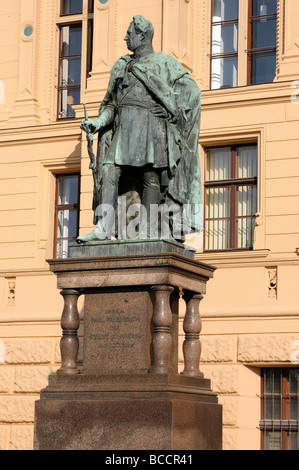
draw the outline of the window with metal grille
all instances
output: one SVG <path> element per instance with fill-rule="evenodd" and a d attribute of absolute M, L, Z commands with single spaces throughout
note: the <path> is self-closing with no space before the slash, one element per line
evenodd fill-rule
<path fill-rule="evenodd" d="M 220 250 L 249 249 L 253 248 L 255 221 L 257 209 L 257 145 L 252 145 L 229 146 L 206 149 L 205 182 L 205 250 L 213 251 Z"/>
<path fill-rule="evenodd" d="M 55 220 L 54 249 L 54 258 L 67 258 L 69 255 L 69 243 L 75 241 L 78 235 L 79 219 L 79 196 L 80 192 L 79 188 L 80 176 L 79 174 L 70 174 L 57 175 L 56 186 Z"/>
<path fill-rule="evenodd" d="M 299 450 L 299 368 L 264 368 L 262 371 L 262 391 L 261 402 L 262 400 L 260 426 L 262 441 L 262 450 Z"/>
<path fill-rule="evenodd" d="M 277 0 L 250 0 L 249 32 L 248 38 L 249 42 L 248 57 L 248 84 L 257 84 L 271 82 L 274 80 L 276 71 L 276 46 L 277 24 Z"/>
<path fill-rule="evenodd" d="M 60 33 L 59 68 L 58 91 L 58 119 L 75 117 L 75 113 L 73 105 L 80 103 L 81 88 L 91 70 L 92 49 L 93 13 L 94 3 L 92 0 L 61 0 L 60 15 L 58 22 Z M 86 45 L 87 50 L 83 50 L 83 44 Z"/>

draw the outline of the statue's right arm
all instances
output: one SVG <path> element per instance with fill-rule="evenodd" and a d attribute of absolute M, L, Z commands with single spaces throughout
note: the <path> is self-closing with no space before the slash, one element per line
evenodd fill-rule
<path fill-rule="evenodd" d="M 100 113 L 99 118 L 95 121 L 97 124 L 97 128 L 96 132 L 112 123 L 114 120 L 115 110 L 114 112 L 114 107 L 112 104 L 108 104 L 110 105 L 105 106 Z"/>
<path fill-rule="evenodd" d="M 105 127 L 112 123 L 114 119 L 114 106 L 112 105 L 106 105 L 102 110 L 98 119 L 94 120 L 88 119 L 83 119 L 81 123 L 81 127 L 85 132 L 93 134 L 97 133 L 100 129 Z"/>
<path fill-rule="evenodd" d="M 115 88 L 117 83 L 117 79 L 122 76 L 125 67 L 129 56 L 125 56 L 117 60 L 112 69 L 109 82 L 107 91 L 100 107 L 99 117 L 95 120 L 83 120 L 81 124 L 81 128 L 87 132 L 93 134 L 97 133 L 101 129 L 111 124 L 114 120 L 115 114 L 116 92 Z"/>

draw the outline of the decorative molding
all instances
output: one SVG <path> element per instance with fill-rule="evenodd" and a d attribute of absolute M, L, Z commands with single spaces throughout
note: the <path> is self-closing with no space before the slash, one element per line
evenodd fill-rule
<path fill-rule="evenodd" d="M 114 11 L 114 56 L 113 58 L 115 62 L 119 55 L 118 52 L 119 39 L 120 23 L 120 15 L 119 11 L 120 9 L 119 0 L 115 0 Z"/>
<path fill-rule="evenodd" d="M 255 215 L 256 219 L 255 220 L 255 226 L 258 227 L 262 225 L 263 223 L 263 216 L 261 212 L 257 212 Z"/>
<path fill-rule="evenodd" d="M 268 292 L 267 299 L 270 300 L 276 300 L 277 298 L 277 267 L 268 267 L 267 270 L 267 286 Z"/>
<path fill-rule="evenodd" d="M 299 260 L 296 256 L 282 257 L 278 257 L 271 254 L 270 250 L 266 249 L 256 249 L 258 250 L 222 252 L 216 252 L 212 253 L 206 252 L 201 253 L 197 252 L 195 255 L 196 260 L 215 267 L 216 268 L 253 267 L 265 267 L 270 269 L 274 266 L 299 266 Z"/>
<path fill-rule="evenodd" d="M 41 126 L 35 126 L 15 129 L 14 127 L 10 128 L 0 129 L 0 146 L 6 146 L 10 143 L 13 145 L 19 145 L 25 143 L 30 143 L 33 141 L 41 141 L 58 140 L 56 141 L 65 140 L 69 140 L 75 138 L 80 142 L 82 133 L 80 129 L 80 120 L 76 120 L 56 122 L 54 123 Z"/>
<path fill-rule="evenodd" d="M 41 275 L 52 275 L 52 274 L 49 269 L 48 264 L 47 266 L 40 268 L 31 268 L 11 270 L 12 271 L 6 270 L 0 270 L 0 278 L 10 278 L 23 277 Z"/>
<path fill-rule="evenodd" d="M 267 249 L 261 249 L 259 250 L 237 251 L 208 252 L 200 253 L 196 253 L 195 257 L 200 261 L 203 261 L 207 259 L 211 260 L 212 265 L 214 261 L 222 261 L 226 260 L 230 261 L 230 262 L 234 260 L 238 261 L 250 260 L 263 259 L 268 257 L 271 251 Z"/>
<path fill-rule="evenodd" d="M 15 307 L 16 284 L 16 278 L 14 277 L 9 277 L 5 279 L 5 288 L 6 292 L 5 297 L 5 307 L 6 307 L 10 308 Z"/>
<path fill-rule="evenodd" d="M 283 49 L 284 36 L 283 32 L 284 20 L 284 15 L 283 0 L 278 0 L 277 5 L 277 28 L 276 41 L 277 47 L 276 68 L 276 79 L 279 74 L 279 70 L 282 57 Z"/>
<path fill-rule="evenodd" d="M 298 306 L 291 306 L 279 305 L 279 303 L 267 302 L 267 305 L 250 306 L 249 307 L 245 306 L 230 307 L 216 308 L 206 308 L 202 304 L 201 317 L 207 320 L 210 319 L 217 320 L 219 323 L 223 321 L 225 322 L 238 321 L 248 321 L 248 319 L 265 319 L 271 323 L 271 319 L 283 321 L 288 318 L 294 319 L 298 319 Z M 236 328 L 236 323 L 233 327 Z"/>
<path fill-rule="evenodd" d="M 276 102 L 285 103 L 290 101 L 293 90 L 290 85 L 290 81 L 284 82 L 278 82 L 250 86 L 230 88 L 226 89 L 210 90 L 206 90 L 202 92 L 202 109 L 213 109 L 226 107 L 228 108 L 243 107 L 246 105 L 255 105 L 272 104 Z"/>
<path fill-rule="evenodd" d="M 242 127 L 223 127 L 220 131 L 214 128 L 212 129 L 202 129 L 199 138 L 199 144 L 205 147 L 209 146 L 222 145 L 230 145 L 234 143 L 256 143 L 263 140 L 264 127 L 249 126 L 245 128 L 241 126 Z"/>

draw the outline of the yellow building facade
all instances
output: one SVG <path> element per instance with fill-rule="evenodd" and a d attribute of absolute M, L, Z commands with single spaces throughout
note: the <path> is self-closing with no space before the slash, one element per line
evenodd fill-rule
<path fill-rule="evenodd" d="M 298 29 L 299 4 L 297 0 L 87 0 L 0 0 L 0 361 L 0 450 L 33 449 L 34 404 L 50 373 L 58 369 L 60 360 L 61 314 L 64 304 L 46 260 L 66 255 L 69 241 L 93 228 L 91 210 L 93 186 L 85 135 L 79 128 L 84 114 L 82 103 L 87 103 L 88 117 L 95 118 L 107 86 L 111 68 L 117 58 L 127 52 L 123 39 L 132 16 L 140 14 L 152 21 L 155 29 L 154 48 L 177 58 L 192 74 L 202 91 L 202 117 L 199 143 L 204 207 L 205 232 L 187 241 L 197 248 L 196 259 L 217 267 L 201 305 L 202 331 L 201 368 L 223 406 L 223 446 L 224 450 L 299 449 L 299 297 L 298 293 L 299 263 L 299 37 Z M 84 299 L 80 298 L 79 307 L 81 319 L 80 336 L 84 327 Z M 180 315 L 181 325 L 184 317 L 183 300 Z"/>

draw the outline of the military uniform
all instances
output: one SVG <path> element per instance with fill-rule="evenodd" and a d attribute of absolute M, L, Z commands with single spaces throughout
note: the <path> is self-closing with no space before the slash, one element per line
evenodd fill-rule
<path fill-rule="evenodd" d="M 111 110 L 108 114 L 113 115 L 113 122 L 100 130 L 97 160 L 97 179 L 95 186 L 93 206 L 94 212 L 100 204 L 110 204 L 116 207 L 120 177 L 124 170 L 140 169 L 138 178 L 142 181 L 141 202 L 149 212 L 151 204 L 160 204 L 161 177 L 167 175 L 165 197 L 166 203 L 201 205 L 201 189 L 198 142 L 200 124 L 201 92 L 189 73 L 176 59 L 161 52 L 152 52 L 136 60 L 131 54 L 120 57 L 113 66 L 107 91 L 100 107 L 100 118 L 105 115 L 105 110 Z M 164 117 L 158 117 L 152 112 L 157 106 L 164 110 Z M 197 231 L 201 231 L 203 227 L 195 226 L 195 220 L 190 220 L 190 226 Z M 94 222 L 98 223 L 95 216 Z"/>

